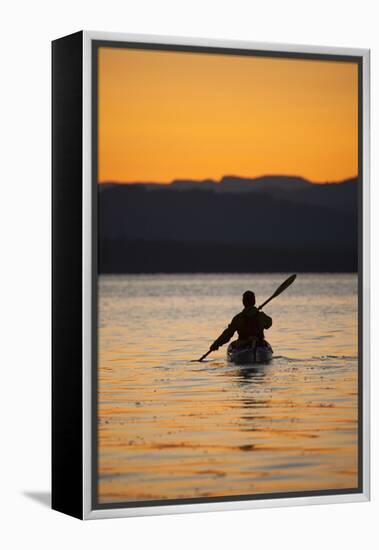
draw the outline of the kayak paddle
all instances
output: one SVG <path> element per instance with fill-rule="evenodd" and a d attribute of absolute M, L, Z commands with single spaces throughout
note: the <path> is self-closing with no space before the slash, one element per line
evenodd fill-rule
<path fill-rule="evenodd" d="M 297 276 L 296 274 L 293 274 L 283 282 L 269 298 L 258 307 L 258 310 L 260 310 L 268 303 L 273 299 L 279 295 L 291 285 L 295 280 Z M 208 352 L 203 355 L 200 359 L 191 360 L 191 362 L 201 362 L 210 354 L 212 350 L 209 350 Z"/>
<path fill-rule="evenodd" d="M 285 290 L 293 283 L 297 276 L 296 274 L 293 274 L 281 284 L 273 294 L 264 302 L 258 307 L 258 310 L 260 310 L 268 303 L 274 298 L 281 294 L 284 290 Z"/>
<path fill-rule="evenodd" d="M 204 359 L 210 354 L 212 350 L 210 350 L 204 354 L 200 359 L 191 360 L 191 362 L 200 362 L 204 360 L 202 359 Z"/>

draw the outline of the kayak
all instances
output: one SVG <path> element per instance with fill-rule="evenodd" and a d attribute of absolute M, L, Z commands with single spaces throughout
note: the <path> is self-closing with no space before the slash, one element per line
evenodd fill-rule
<path fill-rule="evenodd" d="M 266 343 L 255 347 L 250 346 L 243 348 L 234 348 L 231 343 L 227 349 L 227 355 L 229 360 L 237 364 L 249 364 L 266 363 L 270 362 L 273 356 L 273 352 L 272 348 L 268 342 L 264 342 Z"/>

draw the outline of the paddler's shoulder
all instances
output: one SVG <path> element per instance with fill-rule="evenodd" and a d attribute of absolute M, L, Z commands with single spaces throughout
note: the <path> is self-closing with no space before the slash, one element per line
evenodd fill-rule
<path fill-rule="evenodd" d="M 237 322 L 243 319 L 246 319 L 246 317 L 253 317 L 257 315 L 257 313 L 259 313 L 258 309 L 254 306 L 253 307 L 245 308 L 237 314 L 235 316 L 232 321 L 232 323 Z"/>
<path fill-rule="evenodd" d="M 231 324 L 233 324 L 238 323 L 242 318 L 243 320 L 244 314 L 244 310 L 242 310 L 234 316 L 231 322 Z"/>
<path fill-rule="evenodd" d="M 244 316 L 251 317 L 255 317 L 259 312 L 259 310 L 254 306 L 250 306 L 252 307 L 244 308 L 244 310 L 240 313 L 243 314 Z"/>

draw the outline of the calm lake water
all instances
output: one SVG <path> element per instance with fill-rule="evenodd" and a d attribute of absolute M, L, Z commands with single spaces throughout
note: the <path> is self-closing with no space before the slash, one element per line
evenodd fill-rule
<path fill-rule="evenodd" d="M 210 344 L 241 309 L 241 293 L 247 289 L 255 290 L 258 304 L 264 301 L 289 274 L 252 275 L 194 274 L 188 275 L 135 275 L 103 276 L 99 277 L 99 424 L 99 502 L 114 502 L 349 488 L 357 487 L 357 345 L 357 276 L 349 274 L 325 275 L 301 274 L 289 289 L 265 308 L 265 312 L 273 317 L 273 327 L 265 334 L 274 349 L 274 359 L 270 365 L 250 368 L 236 366 L 227 362 L 225 346 L 209 356 L 204 363 L 189 362 L 207 351 Z"/>

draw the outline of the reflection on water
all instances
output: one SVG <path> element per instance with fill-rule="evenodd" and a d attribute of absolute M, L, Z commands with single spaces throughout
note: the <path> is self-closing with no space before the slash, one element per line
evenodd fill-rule
<path fill-rule="evenodd" d="M 217 335 L 240 309 L 240 295 L 248 288 L 255 290 L 258 302 L 264 301 L 287 275 L 143 275 L 101 276 L 99 282 L 99 486 L 100 503 L 156 499 L 191 498 L 213 496 L 350 488 L 357 487 L 357 279 L 355 275 L 301 275 L 290 289 L 267 306 L 265 311 L 273 317 L 274 323 L 267 336 L 274 349 L 274 359 L 270 365 L 251 368 L 236 366 L 227 362 L 225 347 L 212 354 L 202 364 L 189 361 L 203 354 Z"/>

